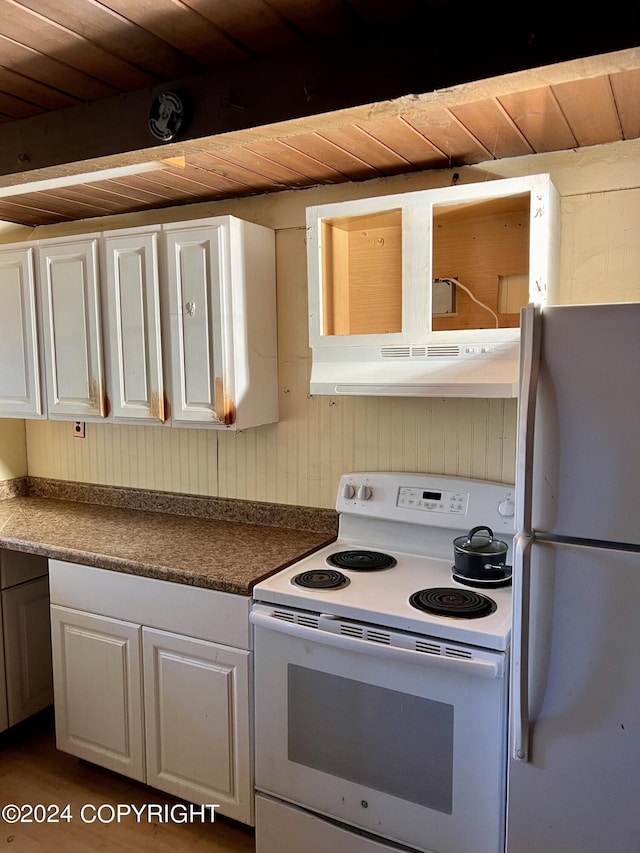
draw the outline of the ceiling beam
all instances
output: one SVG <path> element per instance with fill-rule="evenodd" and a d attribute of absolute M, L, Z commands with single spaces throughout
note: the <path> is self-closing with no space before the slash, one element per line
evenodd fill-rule
<path fill-rule="evenodd" d="M 117 162 L 134 162 L 180 155 L 180 146 L 213 137 L 235 133 L 425 93 L 496 75 L 589 55 L 594 49 L 593 32 L 588 41 L 564 40 L 557 26 L 534 33 L 534 24 L 512 15 L 482 23 L 477 17 L 453 19 L 439 20 L 431 3 L 428 17 L 360 35 L 273 57 L 239 63 L 168 84 L 0 125 L 0 185 L 33 180 L 33 172 L 55 168 L 55 175 L 86 171 L 86 163 L 104 158 L 125 157 Z M 151 108 L 159 93 L 170 91 L 178 92 L 186 106 L 186 119 L 175 142 L 159 144 L 147 125 Z M 632 30 L 613 36 L 602 26 L 599 44 L 606 50 L 629 47 L 635 36 Z"/>

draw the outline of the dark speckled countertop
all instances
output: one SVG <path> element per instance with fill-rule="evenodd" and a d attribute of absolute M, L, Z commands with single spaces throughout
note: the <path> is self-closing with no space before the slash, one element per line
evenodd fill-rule
<path fill-rule="evenodd" d="M 244 595 L 248 595 L 259 580 L 333 540 L 336 534 L 336 514 L 328 510 L 174 495 L 108 487 L 98 487 L 29 478 L 23 493 L 0 500 L 0 546 L 97 567 Z"/>

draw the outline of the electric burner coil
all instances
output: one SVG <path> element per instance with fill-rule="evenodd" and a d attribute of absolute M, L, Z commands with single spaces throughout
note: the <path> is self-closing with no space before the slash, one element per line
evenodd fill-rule
<path fill-rule="evenodd" d="M 410 596 L 409 603 L 418 610 L 435 615 L 470 619 L 483 617 L 489 615 L 497 610 L 497 605 L 493 600 L 481 594 L 468 589 L 461 590 L 446 587 L 419 590 Z"/>
<path fill-rule="evenodd" d="M 373 571 L 390 568 L 394 567 L 397 563 L 396 559 L 390 555 L 381 552 L 357 549 L 359 550 L 347 550 L 333 553 L 327 557 L 327 562 L 331 565 L 342 569 L 358 571 Z"/>
<path fill-rule="evenodd" d="M 292 583 L 300 587 L 308 589 L 327 590 L 341 589 L 349 584 L 349 580 L 345 575 L 338 571 L 330 569 L 314 569 L 305 571 L 297 575 L 292 578 Z"/>

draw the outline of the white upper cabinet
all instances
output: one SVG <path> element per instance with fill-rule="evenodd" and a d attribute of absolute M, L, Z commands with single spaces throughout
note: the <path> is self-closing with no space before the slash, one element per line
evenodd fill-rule
<path fill-rule="evenodd" d="M 276 298 L 275 293 L 275 237 L 274 230 L 227 216 L 163 225 L 153 225 L 0 247 L 0 416 L 117 422 L 217 428 L 236 431 L 278 421 Z M 46 386 L 46 408 L 40 390 Z M 41 383 L 41 362 L 46 381 Z"/>
<path fill-rule="evenodd" d="M 511 397 L 517 395 L 520 308 L 530 302 L 545 303 L 557 280 L 559 232 L 558 196 L 546 174 L 386 196 L 307 208 L 307 228 L 310 344 L 313 350 L 311 393 L 416 396 L 452 396 Z"/>
<path fill-rule="evenodd" d="M 33 248 L 28 246 L 3 247 L 0 253 L 0 416 L 27 418 L 42 417 L 44 413 L 41 389 L 36 293 Z"/>
<path fill-rule="evenodd" d="M 38 243 L 39 267 L 39 280 L 43 325 L 43 337 L 46 368 L 48 417 L 77 420 L 104 418 L 106 414 L 105 385 L 103 371 L 102 336 L 98 273 L 98 235 L 87 235 L 80 238 L 45 241 Z"/>
<path fill-rule="evenodd" d="M 165 393 L 163 377 L 158 251 L 157 247 L 159 228 L 148 228 L 104 233 L 104 274 L 102 278 L 102 291 L 105 308 L 107 349 L 105 353 L 111 415 L 115 420 L 126 419 L 163 422 L 165 418 Z"/>
<path fill-rule="evenodd" d="M 238 430 L 276 421 L 278 417 L 274 233 L 269 229 L 228 216 L 165 226 L 170 319 L 172 395 L 172 420 L 177 425 L 205 425 Z"/>

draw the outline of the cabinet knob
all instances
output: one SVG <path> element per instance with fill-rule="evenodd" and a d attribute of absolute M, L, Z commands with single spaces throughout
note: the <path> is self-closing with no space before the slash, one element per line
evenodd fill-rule
<path fill-rule="evenodd" d="M 191 317 L 195 316 L 196 310 L 196 305 L 194 301 L 190 301 L 185 303 L 184 309 L 187 316 Z"/>

